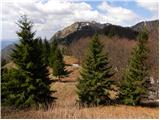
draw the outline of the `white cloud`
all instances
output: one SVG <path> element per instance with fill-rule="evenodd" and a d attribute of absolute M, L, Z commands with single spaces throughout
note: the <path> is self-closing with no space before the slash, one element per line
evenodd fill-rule
<path fill-rule="evenodd" d="M 158 19 L 158 16 L 159 4 L 158 0 L 151 0 L 153 1 L 149 0 L 136 0 L 137 5 L 151 12 L 152 14 L 150 15 L 153 15 L 149 18 L 142 18 L 145 20 L 153 20 Z"/>
<path fill-rule="evenodd" d="M 21 15 L 26 14 L 35 24 L 34 28 L 37 30 L 37 35 L 43 37 L 44 39 L 45 35 L 49 40 L 53 34 L 54 33 L 63 28 L 77 21 L 90 21 L 94 20 L 98 22 L 105 23 L 110 22 L 108 23 L 123 25 L 133 25 L 133 24 L 138 22 L 141 18 L 132 11 L 128 9 L 120 7 L 114 7 L 107 3 L 108 2 L 103 2 L 99 5 L 97 10 L 93 9 L 91 5 L 87 3 L 82 1 L 80 2 L 75 2 L 68 0 L 47 0 L 49 1 L 43 0 L 12 0 L 4 0 L 6 1 L 2 3 L 3 5 L 2 9 L 3 13 L 1 23 L 2 21 L 2 35 L 3 39 L 15 39 L 16 37 L 16 32 L 18 29 L 17 25 L 15 23 L 16 21 Z"/>
<path fill-rule="evenodd" d="M 116 23 L 114 24 L 121 23 L 122 25 L 126 24 L 128 25 L 133 24 L 134 21 L 138 21 L 140 18 L 139 16 L 132 11 L 128 9 L 120 7 L 116 7 L 112 6 L 108 3 L 104 1 L 103 3 L 98 6 L 98 9 L 102 11 L 104 12 L 102 13 L 105 13 L 108 18 L 111 22 L 112 23 Z"/>
<path fill-rule="evenodd" d="M 153 1 L 149 0 L 136 0 L 137 4 L 138 5 L 152 12 L 158 12 L 158 0 L 151 0 Z"/>
<path fill-rule="evenodd" d="M 3 9 L 2 7 L 3 14 L 1 22 L 2 22 L 2 29 L 3 27 L 2 38 L 5 39 L 12 39 L 16 38 L 16 34 L 12 34 L 16 32 L 17 30 L 17 28 L 15 23 L 19 16 L 23 15 L 24 14 L 28 15 L 35 24 L 35 28 L 37 31 L 37 35 L 44 37 L 47 36 L 45 37 L 51 38 L 54 32 L 67 26 L 78 20 L 82 20 L 82 18 L 86 18 L 86 20 L 90 20 L 95 14 L 98 14 L 96 12 L 92 11 L 92 7 L 88 4 L 84 2 L 77 3 L 69 2 L 65 1 L 61 2 L 57 0 L 50 0 L 44 4 L 43 2 L 35 0 L 33 1 L 29 1 L 25 0 L 22 2 L 13 2 L 8 0 L 8 2 L 3 2 Z M 8 34 L 8 33 L 13 33 L 9 35 Z M 11 22 L 12 24 L 12 25 L 10 24 Z"/>

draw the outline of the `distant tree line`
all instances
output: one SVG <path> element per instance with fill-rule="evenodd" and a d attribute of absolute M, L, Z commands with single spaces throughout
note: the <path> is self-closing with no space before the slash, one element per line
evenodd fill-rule
<path fill-rule="evenodd" d="M 20 29 L 17 33 L 20 43 L 14 45 L 16 46 L 11 56 L 13 61 L 16 65 L 16 68 L 8 69 L 3 68 L 1 72 L 2 72 L 1 90 L 2 105 L 11 106 L 15 106 L 19 108 L 34 107 L 46 107 L 56 99 L 53 93 L 55 92 L 50 87 L 53 81 L 49 79 L 48 65 L 53 69 L 53 75 L 57 77 L 60 82 L 61 78 L 67 75 L 69 73 L 65 69 L 65 64 L 63 60 L 63 55 L 57 44 L 55 40 L 50 43 L 45 39 L 37 38 L 35 36 L 35 32 L 32 32 L 33 23 L 25 16 L 22 16 L 18 23 Z M 111 64 L 109 57 L 109 53 L 104 53 L 103 50 L 104 46 L 99 39 L 98 34 L 95 34 L 92 40 L 89 44 L 88 51 L 84 60 L 82 64 L 82 69 L 79 76 L 77 80 L 76 91 L 79 99 L 78 99 L 80 104 L 89 106 L 96 105 L 104 105 L 114 103 L 110 96 L 110 90 L 113 90 L 113 86 L 118 86 L 120 90 L 118 101 L 119 103 L 129 105 L 139 105 L 141 100 L 144 96 L 148 96 L 148 88 L 150 85 L 149 76 L 150 78 L 150 65 L 146 62 L 148 58 L 149 48 L 147 47 L 148 43 L 148 34 L 146 29 L 139 34 L 138 38 L 138 42 L 131 54 L 131 56 L 128 62 L 128 65 L 124 72 L 120 86 L 112 77 L 116 74 L 116 73 Z"/>

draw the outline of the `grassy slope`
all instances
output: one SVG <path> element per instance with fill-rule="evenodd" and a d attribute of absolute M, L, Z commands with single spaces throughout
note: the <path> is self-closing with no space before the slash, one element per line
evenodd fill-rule
<path fill-rule="evenodd" d="M 120 105 L 112 106 L 107 106 L 103 107 L 103 106 L 98 107 L 86 108 L 81 108 L 77 105 L 75 105 L 76 98 L 75 89 L 75 84 L 76 83 L 72 82 L 59 83 L 58 82 L 54 84 L 54 89 L 58 90 L 57 91 L 55 94 L 58 98 L 55 104 L 50 107 L 49 110 L 46 111 L 42 110 L 38 110 L 14 111 L 7 109 L 3 109 L 2 107 L 2 118 L 38 118 L 36 119 L 46 118 L 50 119 L 51 118 L 91 118 L 113 118 L 127 118 L 146 118 L 144 119 L 158 118 L 158 108 L 137 107 L 136 107 Z"/>
<path fill-rule="evenodd" d="M 68 66 L 67 69 L 73 71 L 70 75 L 69 77 L 65 78 L 62 80 L 64 82 L 56 82 L 52 85 L 52 89 L 56 90 L 57 92 L 53 95 L 58 98 L 56 102 L 52 105 L 50 107 L 47 111 L 41 110 L 42 109 L 36 110 L 32 110 L 34 109 L 28 110 L 22 110 L 20 111 L 16 110 L 12 110 L 8 108 L 4 107 L 2 107 L 2 118 L 40 118 L 49 118 L 47 119 L 54 118 L 102 118 L 118 118 L 145 118 L 158 118 L 159 112 L 158 108 L 151 108 L 136 106 L 136 107 L 121 105 L 109 106 L 105 106 L 86 108 L 82 108 L 76 104 L 76 100 L 77 98 L 75 90 L 76 90 L 75 83 L 76 85 L 76 79 L 79 74 L 78 70 L 79 69 L 71 66 Z M 72 59 L 71 61 L 67 64 L 72 64 Z"/>

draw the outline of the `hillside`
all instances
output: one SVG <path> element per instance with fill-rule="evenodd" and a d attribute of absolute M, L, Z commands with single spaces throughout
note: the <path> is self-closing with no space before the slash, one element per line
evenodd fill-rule
<path fill-rule="evenodd" d="M 159 112 L 158 108 L 150 108 L 138 106 L 133 106 L 117 105 L 103 106 L 87 108 L 82 108 L 79 106 L 74 104 L 77 98 L 75 91 L 76 87 L 75 86 L 76 82 L 72 81 L 74 82 L 57 82 L 53 85 L 53 89 L 58 91 L 55 94 L 56 97 L 58 97 L 58 99 L 55 104 L 51 105 L 47 111 L 42 109 L 36 110 L 32 109 L 28 110 L 14 110 L 6 108 L 2 108 L 2 118 L 6 118 L 7 119 L 9 118 L 20 119 L 59 119 L 57 118 L 66 119 L 107 119 L 105 118 L 112 119 L 158 119 Z"/>
<path fill-rule="evenodd" d="M 114 36 L 116 36 L 121 39 L 135 40 L 140 29 L 144 26 L 144 22 L 137 23 L 137 24 L 131 27 L 125 27 L 113 25 L 109 23 L 101 24 L 94 21 L 90 22 L 76 22 L 71 25 L 67 27 L 62 30 L 60 30 L 53 35 L 50 40 L 50 41 L 54 40 L 54 39 L 58 41 L 58 43 L 66 46 L 74 44 L 74 43 L 87 38 L 91 38 L 95 32 L 98 32 L 100 35 L 105 36 L 110 36 L 111 40 L 113 37 Z M 147 21 L 146 20 L 145 25 L 147 25 L 147 28 L 150 33 L 156 32 L 153 37 L 158 37 L 158 28 L 159 20 L 154 20 L 156 21 Z M 14 45 L 13 44 L 6 47 L 1 50 L 1 57 L 2 61 L 5 60 L 8 62 L 10 59 L 9 55 L 14 47 Z"/>
<path fill-rule="evenodd" d="M 116 105 L 102 106 L 96 107 L 94 106 L 89 108 L 85 107 L 82 107 L 77 104 L 76 103 L 77 98 L 76 89 L 76 80 L 79 73 L 80 68 L 78 68 L 71 65 L 75 63 L 76 63 L 77 59 L 72 56 L 65 56 L 65 62 L 66 64 L 70 64 L 70 66 L 67 66 L 66 69 L 72 71 L 72 73 L 67 77 L 62 79 L 62 82 L 57 82 L 55 81 L 52 85 L 52 90 L 57 90 L 54 94 L 54 96 L 58 98 L 55 103 L 51 104 L 48 110 L 39 109 L 37 110 L 33 109 L 17 110 L 13 110 L 9 108 L 5 107 L 2 107 L 2 118 L 15 118 L 27 119 L 25 118 L 32 119 L 53 119 L 59 118 L 64 119 L 62 118 L 68 119 L 66 118 L 74 119 L 79 118 L 84 119 L 91 118 L 89 119 L 99 118 L 104 119 L 109 118 L 107 119 L 112 119 L 116 118 L 117 119 L 121 119 L 125 118 L 126 119 L 130 118 L 135 119 L 133 118 L 140 119 L 158 119 L 158 115 L 159 111 L 157 106 L 157 108 L 153 108 L 138 106 L 134 106 Z M 10 66 L 12 64 L 8 64 L 6 67 Z M 53 78 L 53 77 L 50 72 L 50 77 Z"/>
<path fill-rule="evenodd" d="M 53 89 L 58 91 L 55 94 L 56 97 L 58 97 L 58 99 L 55 104 L 51 105 L 47 111 L 42 109 L 36 110 L 32 109 L 28 110 L 13 110 L 6 108 L 2 108 L 2 118 L 6 118 L 6 119 L 10 118 L 19 119 L 54 119 L 59 119 L 57 118 L 66 119 L 107 119 L 105 118 L 112 119 L 158 119 L 159 112 L 158 108 L 150 108 L 138 106 L 133 106 L 117 105 L 103 106 L 86 108 L 82 108 L 79 106 L 74 104 L 77 98 L 75 91 L 76 87 L 75 86 L 76 82 L 71 82 L 67 81 L 69 82 L 57 82 L 53 85 Z"/>
<path fill-rule="evenodd" d="M 113 63 L 114 68 L 118 70 L 118 72 L 115 77 L 115 78 L 119 80 L 121 78 L 122 72 L 126 65 L 128 61 L 129 56 L 132 49 L 136 43 L 136 38 L 138 33 L 143 26 L 146 25 L 149 32 L 149 37 L 150 57 L 149 61 L 152 66 L 152 75 L 155 81 L 158 80 L 158 65 L 159 67 L 158 58 L 158 47 L 159 33 L 158 28 L 159 20 L 154 20 L 156 21 L 149 21 L 137 23 L 137 24 L 131 27 L 125 27 L 113 25 L 108 23 L 104 24 L 101 24 L 94 21 L 90 22 L 76 22 L 69 26 L 55 33 L 51 39 L 51 42 L 53 39 L 57 40 L 60 46 L 63 50 L 65 55 L 70 55 L 74 56 L 79 59 L 78 60 L 78 64 L 79 62 L 81 64 L 84 58 L 84 55 L 87 49 L 86 49 L 91 38 L 94 33 L 97 32 L 100 34 L 100 38 L 101 40 L 104 44 L 104 52 L 109 52 L 109 55 L 111 59 L 112 65 Z M 10 60 L 9 55 L 12 50 L 10 49 L 14 47 L 13 45 L 7 47 L 2 50 L 1 58 L 3 62 L 4 59 L 8 61 Z"/>

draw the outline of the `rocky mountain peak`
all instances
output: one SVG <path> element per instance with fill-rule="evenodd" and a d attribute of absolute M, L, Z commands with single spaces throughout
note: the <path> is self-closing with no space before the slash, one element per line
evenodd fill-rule
<path fill-rule="evenodd" d="M 131 39 L 135 39 L 137 34 L 137 32 L 132 29 L 133 28 L 119 26 L 110 24 L 111 23 L 106 23 L 102 24 L 95 21 L 82 21 L 80 22 L 76 22 L 56 33 L 55 33 L 51 39 L 51 41 L 53 40 L 57 40 L 58 43 L 67 44 L 69 44 L 83 37 L 87 37 L 91 36 L 96 32 L 103 35 L 113 35 L 121 37 L 125 37 Z"/>
<path fill-rule="evenodd" d="M 106 24 L 101 24 L 95 21 L 84 21 L 80 22 L 76 22 L 60 31 L 59 31 L 53 35 L 55 36 L 51 37 L 55 39 L 60 38 L 64 38 L 73 33 L 77 31 L 88 30 L 92 30 L 96 31 L 100 29 L 103 29 Z"/>

